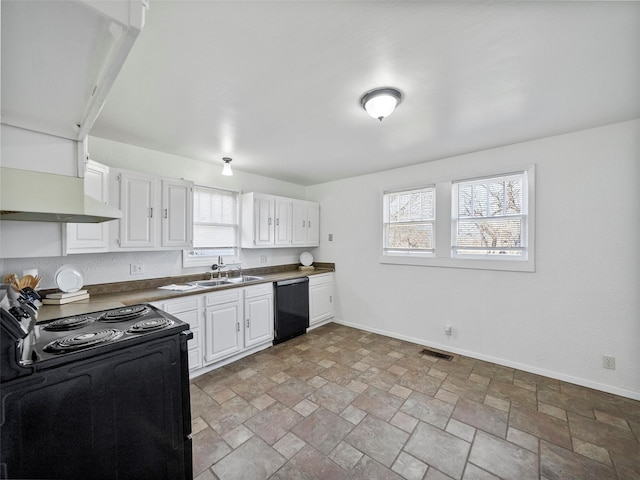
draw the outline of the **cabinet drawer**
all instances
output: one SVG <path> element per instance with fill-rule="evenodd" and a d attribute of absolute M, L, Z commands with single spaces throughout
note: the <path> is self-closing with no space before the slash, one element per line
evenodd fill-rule
<path fill-rule="evenodd" d="M 245 287 L 245 298 L 250 298 L 258 296 L 267 295 L 273 293 L 273 283 L 266 283 Z"/>
<path fill-rule="evenodd" d="M 205 300 L 207 306 L 227 303 L 240 301 L 241 297 L 242 289 L 240 288 L 234 288 L 212 293 L 206 295 Z"/>
<path fill-rule="evenodd" d="M 333 274 L 332 272 L 330 273 L 314 275 L 309 275 L 309 286 L 316 285 L 325 283 L 329 283 L 333 281 Z"/>
<path fill-rule="evenodd" d="M 174 314 L 198 309 L 198 301 L 197 297 L 186 297 L 179 299 L 173 300 L 169 302 L 164 303 L 164 307 L 163 310 L 170 314 Z"/>

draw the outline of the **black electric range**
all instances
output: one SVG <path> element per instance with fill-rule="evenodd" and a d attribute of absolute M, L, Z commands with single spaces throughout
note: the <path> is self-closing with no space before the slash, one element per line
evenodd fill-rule
<path fill-rule="evenodd" d="M 187 330 L 189 325 L 151 305 L 140 304 L 79 315 L 70 316 L 35 324 L 33 336 L 24 346 L 27 351 L 23 353 L 23 366 L 30 367 L 37 371 L 95 355 L 97 351 L 102 354 L 172 333 Z"/>
<path fill-rule="evenodd" d="M 0 478 L 129 479 L 192 479 L 190 400 L 189 396 L 187 340 L 193 337 L 188 324 L 150 305 L 141 304 L 50 320 L 25 327 L 26 321 L 2 309 L 2 406 Z"/>

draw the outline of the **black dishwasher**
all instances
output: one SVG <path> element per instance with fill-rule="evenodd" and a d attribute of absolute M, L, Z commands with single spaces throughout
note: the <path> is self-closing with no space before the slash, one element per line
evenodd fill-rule
<path fill-rule="evenodd" d="M 309 326 L 309 304 L 308 285 L 309 281 L 307 277 L 274 282 L 275 290 L 275 331 L 274 344 L 278 344 L 302 334 L 306 333 L 306 330 Z"/>

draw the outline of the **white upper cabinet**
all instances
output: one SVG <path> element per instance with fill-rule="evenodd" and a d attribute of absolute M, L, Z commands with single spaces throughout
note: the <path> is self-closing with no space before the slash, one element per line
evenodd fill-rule
<path fill-rule="evenodd" d="M 161 242 L 163 247 L 188 247 L 192 246 L 193 213 L 193 195 L 192 190 L 193 186 L 192 182 L 175 179 L 162 179 L 162 238 Z"/>
<path fill-rule="evenodd" d="M 275 210 L 274 243 L 277 245 L 291 245 L 291 229 L 292 207 L 292 201 L 286 198 L 276 197 L 274 206 Z"/>
<path fill-rule="evenodd" d="M 124 217 L 119 221 L 120 225 L 119 246 L 125 248 L 131 247 L 146 248 L 155 246 L 155 221 L 154 216 L 159 214 L 156 204 L 155 190 L 157 178 L 131 172 L 121 172 L 118 174 L 120 206 Z"/>
<path fill-rule="evenodd" d="M 275 226 L 274 211 L 275 199 L 273 196 L 254 193 L 250 193 L 242 196 L 242 246 L 250 248 L 253 247 L 272 246 L 274 243 L 274 224 Z"/>
<path fill-rule="evenodd" d="M 292 231 L 292 244 L 298 246 L 319 246 L 319 206 L 317 203 L 294 200 L 292 207 L 293 212 Z"/>
<path fill-rule="evenodd" d="M 108 238 L 110 221 L 97 224 L 89 223 L 72 223 L 66 224 L 66 254 L 89 253 L 106 252 L 109 248 Z M 109 203 L 109 167 L 88 159 L 85 166 L 84 183 L 84 191 L 86 195 L 104 203 Z"/>
<path fill-rule="evenodd" d="M 113 241 L 111 249 L 143 250 L 188 248 L 192 247 L 193 209 L 193 183 L 185 180 L 163 178 L 136 172 L 116 170 L 111 183 L 111 192 L 119 201 L 118 207 L 123 211 L 123 218 L 117 222 L 110 235 Z"/>
<path fill-rule="evenodd" d="M 144 24 L 147 0 L 126 0 L 107 2 L 94 0 L 64 1 L 35 0 L 31 1 L 3 1 L 1 18 L 2 46 L 2 123 L 73 140 L 83 140 L 95 122 L 109 92 Z"/>
<path fill-rule="evenodd" d="M 259 248 L 313 246 L 319 246 L 319 204 L 300 200 L 258 193 L 249 193 L 241 195 L 242 217 L 242 248 Z"/>

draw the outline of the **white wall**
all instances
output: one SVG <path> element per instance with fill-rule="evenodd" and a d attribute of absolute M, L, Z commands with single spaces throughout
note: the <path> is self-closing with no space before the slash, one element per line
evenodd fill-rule
<path fill-rule="evenodd" d="M 640 399 L 640 258 L 637 251 L 640 244 L 640 120 L 588 130 L 306 188 L 307 199 L 321 202 L 321 247 L 313 252 L 316 260 L 336 262 L 336 303 L 338 319 L 355 326 Z M 536 273 L 522 273 L 389 265 L 379 264 L 381 192 L 389 186 L 415 184 L 417 180 L 478 172 L 485 168 L 506 170 L 529 163 L 537 163 Z M 202 162 L 91 137 L 89 147 L 92 158 L 112 166 L 187 178 L 217 187 L 270 193 L 305 199 L 305 187 L 240 172 L 228 179 L 219 176 L 220 165 L 210 166 Z M 40 268 L 44 288 L 53 287 L 53 273 L 66 262 L 80 265 L 85 271 L 87 284 L 112 282 L 181 274 L 195 270 L 182 270 L 180 252 L 141 252 L 7 259 L 0 260 L 0 273 L 22 273 L 23 269 Z M 242 250 L 245 267 L 260 266 L 259 255 L 268 255 L 268 265 L 298 262 L 298 249 Z M 601 369 L 601 355 L 616 355 L 616 371 Z M 144 264 L 144 276 L 129 276 L 129 263 Z M 444 324 L 453 324 L 453 336 L 444 336 Z M 334 242 L 327 242 L 327 234 L 334 233 Z"/>
<path fill-rule="evenodd" d="M 233 177 L 221 176 L 222 166 L 221 158 L 211 163 L 201 161 L 95 137 L 90 137 L 88 143 L 89 156 L 94 160 L 112 167 L 119 168 L 194 181 L 196 184 L 244 192 L 258 192 L 300 199 L 305 199 L 305 187 L 292 183 L 243 172 L 241 159 L 232 160 Z"/>
<path fill-rule="evenodd" d="M 315 259 L 336 262 L 337 317 L 344 323 L 389 335 L 635 398 L 640 398 L 640 130 L 640 120 L 627 122 L 339 181 L 308 187 L 307 198 L 321 203 L 322 242 Z M 418 184 L 426 180 L 498 169 L 508 171 L 528 163 L 536 163 L 536 273 L 524 273 L 379 264 L 381 246 L 381 194 L 386 187 Z M 601 355 L 615 355 L 616 371 L 606 370 L 601 367 Z M 444 324 L 453 325 L 453 336 L 444 336 Z M 328 233 L 334 234 L 334 242 L 327 242 Z"/>
<path fill-rule="evenodd" d="M 57 269 L 64 264 L 78 265 L 85 272 L 85 284 L 93 284 L 146 279 L 207 271 L 207 267 L 182 268 L 182 251 L 140 252 L 86 254 L 62 256 L 62 224 L 38 222 L 14 222 L 0 221 L 0 252 L 4 258 L 0 259 L 0 275 L 11 273 L 22 275 L 23 270 L 37 268 L 42 278 L 40 288 L 55 288 L 54 276 Z M 221 177 L 222 164 L 212 164 L 94 137 L 89 138 L 89 152 L 92 159 L 113 167 L 191 180 L 198 184 L 246 192 L 255 191 L 305 200 L 305 187 L 291 183 L 242 172 L 234 165 L 234 177 Z M 244 268 L 261 267 L 293 263 L 298 263 L 300 253 L 306 249 L 300 248 L 243 250 L 240 259 Z M 27 136 L 27 141 L 21 141 L 21 129 L 13 129 L 18 141 L 10 142 L 12 158 L 21 156 L 21 152 L 25 152 L 24 158 L 34 157 L 34 162 L 25 161 L 22 168 L 41 169 L 34 163 L 39 156 L 31 154 L 33 148 L 40 148 L 40 143 L 57 145 L 54 137 L 47 141 L 48 135 L 38 134 L 43 137 L 43 142 L 33 142 L 34 135 Z M 142 275 L 130 275 L 130 263 L 142 265 L 145 271 Z M 262 263 L 260 257 L 267 255 L 267 263 Z M 57 159 L 52 163 L 63 163 Z M 5 144 L 1 153 L 5 154 Z"/>

